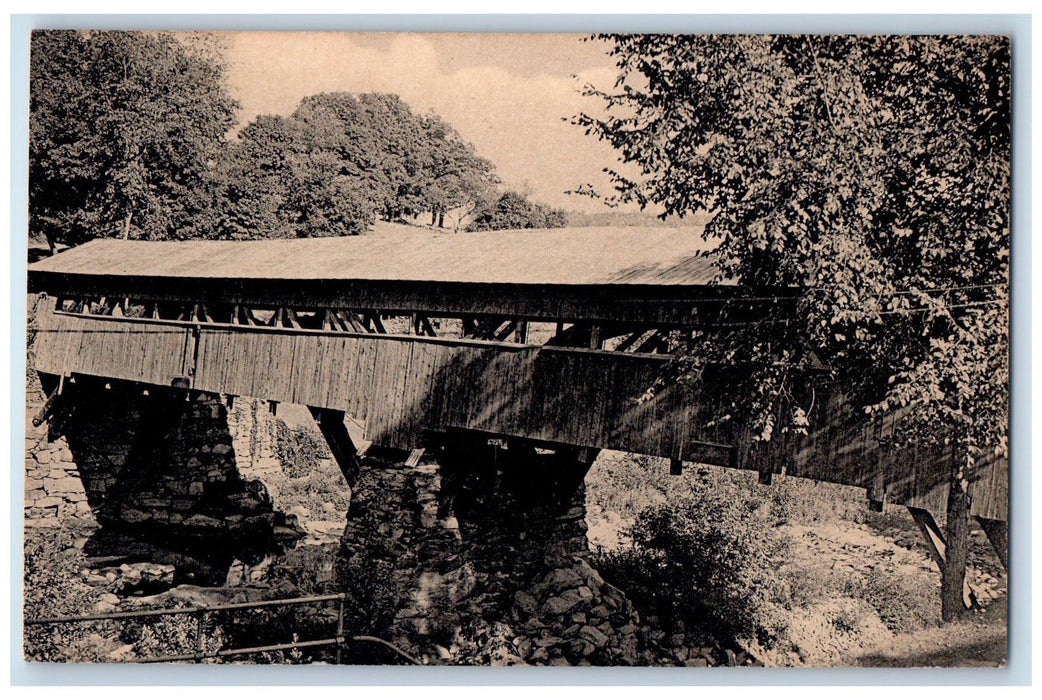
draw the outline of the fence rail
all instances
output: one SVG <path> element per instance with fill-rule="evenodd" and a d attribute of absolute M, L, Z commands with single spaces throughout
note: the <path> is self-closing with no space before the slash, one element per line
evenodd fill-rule
<path fill-rule="evenodd" d="M 183 615 L 194 615 L 196 619 L 196 630 L 194 650 L 190 653 L 150 657 L 135 659 L 135 663 L 159 663 L 185 661 L 200 662 L 205 659 L 243 656 L 258 653 L 327 646 L 335 646 L 336 663 L 341 664 L 344 644 L 349 641 L 377 643 L 388 648 L 414 665 L 421 665 L 420 661 L 386 640 L 367 635 L 355 635 L 348 637 L 344 631 L 345 593 L 324 595 L 178 608 L 161 608 L 83 615 L 28 619 L 24 623 L 26 627 L 78 623 L 83 622 Z M 334 637 L 254 647 L 246 647 L 205 651 L 205 627 L 208 614 L 217 612 L 322 603 L 337 601 L 337 629 Z"/>

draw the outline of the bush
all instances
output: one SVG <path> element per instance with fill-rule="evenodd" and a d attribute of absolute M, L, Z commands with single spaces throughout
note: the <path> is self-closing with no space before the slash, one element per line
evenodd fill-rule
<path fill-rule="evenodd" d="M 190 654 L 195 651 L 196 635 L 198 622 L 196 616 L 187 614 L 134 619 L 125 623 L 122 634 L 123 641 L 131 645 L 134 656 L 139 659 L 154 657 Z M 204 625 L 203 648 L 204 652 L 214 652 L 222 648 L 224 641 L 223 630 L 208 620 Z M 217 660 L 207 659 L 208 664 Z"/>
<path fill-rule="evenodd" d="M 782 631 L 778 600 L 786 598 L 785 587 L 775 571 L 785 552 L 785 542 L 774 535 L 763 519 L 762 500 L 755 495 L 742 499 L 734 490 L 696 481 L 692 495 L 685 502 L 653 506 L 641 512 L 627 534 L 632 539 L 632 547 L 601 555 L 600 567 L 605 578 L 626 591 L 638 608 L 658 616 L 665 626 L 698 630 L 717 637 L 756 640 L 766 645 Z"/>
<path fill-rule="evenodd" d="M 328 449 L 322 440 L 309 430 L 291 428 L 279 420 L 276 424 L 276 442 L 277 456 L 288 477 L 295 478 L 306 476 L 316 471 L 320 459 L 325 459 L 330 457 Z"/>
<path fill-rule="evenodd" d="M 24 542 L 24 586 L 23 609 L 25 619 L 61 617 L 94 613 L 101 593 L 85 585 L 79 580 L 78 573 L 85 565 L 82 553 L 74 545 L 74 534 L 66 529 L 49 530 L 27 529 Z M 106 653 L 120 646 L 118 625 L 112 621 L 26 626 L 22 643 L 26 660 L 54 662 L 83 662 L 104 661 Z"/>

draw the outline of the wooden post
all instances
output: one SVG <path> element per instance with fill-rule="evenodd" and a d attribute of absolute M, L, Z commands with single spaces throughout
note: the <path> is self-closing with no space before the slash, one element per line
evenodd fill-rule
<path fill-rule="evenodd" d="M 601 334 L 601 328 L 597 324 L 591 327 L 590 333 L 589 348 L 592 349 L 602 349 Z"/>
<path fill-rule="evenodd" d="M 681 459 L 671 458 L 670 461 L 670 475 L 683 475 L 683 463 Z"/>
<path fill-rule="evenodd" d="M 336 410 L 308 406 L 309 410 L 316 421 L 329 447 L 331 453 L 341 470 L 349 487 L 354 488 L 361 470 L 361 463 L 357 455 L 357 450 L 344 423 L 345 412 Z"/>
<path fill-rule="evenodd" d="M 341 594 L 338 603 L 338 617 L 336 633 L 337 644 L 336 651 L 336 665 L 342 664 L 342 652 L 345 639 L 345 629 L 344 625 L 345 615 L 345 594 Z"/>
<path fill-rule="evenodd" d="M 197 612 L 197 621 L 195 639 L 194 659 L 195 663 L 200 663 L 204 657 L 204 638 L 205 624 L 207 612 L 205 606 Z"/>

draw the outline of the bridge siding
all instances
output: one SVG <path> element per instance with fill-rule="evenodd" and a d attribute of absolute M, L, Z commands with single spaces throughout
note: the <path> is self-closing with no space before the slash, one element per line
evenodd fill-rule
<path fill-rule="evenodd" d="M 741 445 L 736 466 L 755 469 L 767 464 L 785 465 L 788 474 L 884 490 L 889 501 L 943 511 L 952 451 L 895 450 L 879 446 L 893 431 L 895 416 L 887 416 L 865 427 L 835 391 L 819 402 L 810 420 L 818 428 L 797 443 L 791 436 L 753 449 L 747 435 L 733 435 L 705 426 L 714 411 L 712 397 L 688 403 L 679 391 L 663 390 L 647 401 L 636 401 L 652 383 L 666 358 L 561 348 L 492 345 L 478 342 L 199 325 L 198 352 L 192 385 L 195 389 L 345 410 L 365 424 L 367 437 L 380 444 L 407 448 L 417 446 L 423 429 L 465 428 L 497 434 L 730 465 L 729 450 L 707 447 L 699 442 Z M 42 313 L 37 346 L 37 370 L 53 374 L 78 373 L 166 386 L 185 371 L 186 350 L 194 349 L 193 324 Z M 1007 465 L 1004 459 L 987 460 L 971 489 L 974 514 L 997 520 L 1007 519 Z"/>
<path fill-rule="evenodd" d="M 102 318 L 94 319 L 63 314 L 38 314 L 40 327 L 35 346 L 37 370 L 59 375 L 72 372 L 169 386 L 174 378 L 185 374 L 186 350 L 192 339 L 191 328 L 172 324 L 129 324 Z"/>

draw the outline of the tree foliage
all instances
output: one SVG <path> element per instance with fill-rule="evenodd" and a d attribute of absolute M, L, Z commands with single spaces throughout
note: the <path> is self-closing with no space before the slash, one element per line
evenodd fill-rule
<path fill-rule="evenodd" d="M 182 42 L 169 33 L 103 31 L 87 32 L 36 30 L 31 37 L 30 78 L 30 228 L 54 242 L 74 244 L 96 237 L 183 238 L 196 235 L 201 188 L 205 187 L 209 168 L 224 145 L 224 137 L 233 124 L 236 104 L 226 89 L 223 66 L 210 42 Z"/>
<path fill-rule="evenodd" d="M 513 191 L 507 191 L 490 201 L 478 213 L 467 229 L 471 231 L 557 228 L 567 226 L 567 216 L 564 211 L 533 202 L 524 194 Z"/>
<path fill-rule="evenodd" d="M 388 94 L 325 93 L 304 98 L 290 117 L 260 116 L 244 128 L 220 166 L 212 236 L 226 238 L 263 238 L 353 235 L 363 233 L 378 216 L 390 221 L 406 215 L 436 214 L 482 200 L 497 182 L 491 162 L 477 156 L 474 149 L 436 115 L 416 115 L 399 96 Z"/>
<path fill-rule="evenodd" d="M 712 213 L 703 235 L 719 239 L 720 280 L 728 278 L 763 296 L 790 287 L 801 290 L 790 317 L 763 317 L 732 328 L 705 345 L 698 361 L 747 361 L 759 369 L 747 375 L 747 390 L 733 392 L 732 416 L 746 418 L 762 439 L 770 439 L 779 405 L 786 404 L 793 427 L 806 426 L 806 401 L 795 388 L 819 360 L 855 404 L 872 413 L 909 405 L 902 436 L 923 442 L 955 438 L 967 446 L 1005 449 L 1008 394 L 1008 291 L 1010 172 L 1010 49 L 1005 37 L 603 35 L 620 71 L 612 91 L 586 90 L 604 100 L 605 115 L 579 115 L 574 121 L 614 147 L 635 176 L 612 170 L 616 200 L 660 205 L 668 215 Z"/>

